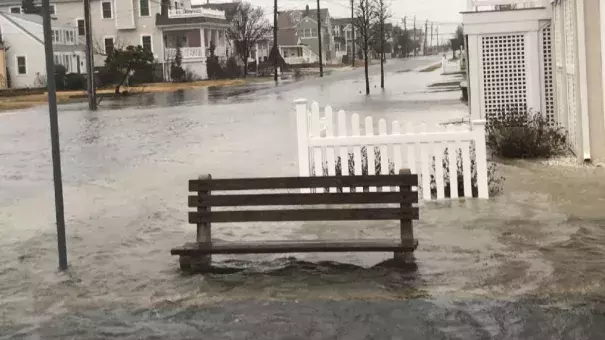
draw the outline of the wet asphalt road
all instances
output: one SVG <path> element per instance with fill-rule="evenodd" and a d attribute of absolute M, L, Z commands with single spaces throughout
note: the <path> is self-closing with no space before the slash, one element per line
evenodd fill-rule
<path fill-rule="evenodd" d="M 603 296 L 605 241 L 603 203 L 605 172 L 591 168 L 548 168 L 529 163 L 500 164 L 501 173 L 506 176 L 505 195 L 489 201 L 463 201 L 421 205 L 421 220 L 416 227 L 421 246 L 417 253 L 417 274 L 372 267 L 392 254 L 294 254 L 295 258 L 268 256 L 215 257 L 219 264 L 247 269 L 234 275 L 183 276 L 178 270 L 176 259 L 169 256 L 169 249 L 193 238 L 194 229 L 186 223 L 187 180 L 205 172 L 217 177 L 297 175 L 295 125 L 292 100 L 303 97 L 362 115 L 433 122 L 464 116 L 465 106 L 458 101 L 459 93 L 430 90 L 428 84 L 452 80 L 437 73 L 409 72 L 431 60 L 389 61 L 386 92 L 375 89 L 378 67 L 372 67 L 372 96 L 363 96 L 362 70 L 274 86 L 270 84 L 136 96 L 117 102 L 105 102 L 100 112 L 88 112 L 82 104 L 60 106 L 60 117 L 70 269 L 68 274 L 58 273 L 47 115 L 44 107 L 0 114 L 0 339 L 485 339 L 602 339 L 603 330 Z M 234 224 L 212 231 L 220 239 L 281 239 L 395 236 L 398 224 L 282 224 Z"/>

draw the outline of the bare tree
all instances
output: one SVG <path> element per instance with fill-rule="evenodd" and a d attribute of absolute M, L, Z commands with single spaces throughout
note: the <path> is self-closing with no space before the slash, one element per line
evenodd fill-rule
<path fill-rule="evenodd" d="M 374 32 L 373 27 L 376 21 L 377 15 L 377 10 L 375 0 L 360 0 L 356 8 L 356 17 L 353 22 L 354 28 L 359 32 L 358 38 L 359 44 L 364 56 L 365 65 L 366 96 L 370 94 L 368 63 L 368 55 L 370 50 Z"/>
<path fill-rule="evenodd" d="M 378 27 L 377 37 L 379 40 L 379 44 L 381 64 L 381 88 L 384 89 L 384 72 L 385 50 L 385 39 L 386 41 L 385 32 L 385 21 L 391 17 L 388 6 L 384 4 L 384 0 L 379 0 L 379 1 L 376 7 L 376 15 Z"/>
<path fill-rule="evenodd" d="M 244 77 L 247 77 L 248 68 L 247 70 L 248 59 L 252 50 L 256 44 L 261 40 L 271 31 L 272 27 L 269 22 L 264 16 L 262 7 L 253 7 L 250 3 L 242 2 L 237 8 L 231 22 L 231 26 L 227 32 L 228 38 L 234 42 L 236 52 L 244 63 Z"/>

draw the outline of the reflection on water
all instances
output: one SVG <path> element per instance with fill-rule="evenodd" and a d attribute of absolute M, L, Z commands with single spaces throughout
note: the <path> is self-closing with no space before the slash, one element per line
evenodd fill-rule
<path fill-rule="evenodd" d="M 296 175 L 297 169 L 295 130 L 292 100 L 302 96 L 380 118 L 429 119 L 465 108 L 447 101 L 415 101 L 401 94 L 410 81 L 379 95 L 380 100 L 343 94 L 343 88 L 358 86 L 345 77 L 331 85 L 327 79 L 283 85 L 255 84 L 258 89 L 209 89 L 127 97 L 124 101 L 104 103 L 104 110 L 89 112 L 81 106 L 62 107 L 60 118 L 65 184 L 65 200 L 70 270 L 68 274 L 57 273 L 56 243 L 47 117 L 43 110 L 3 117 L 0 126 L 0 338 L 122 338 L 190 338 L 219 339 L 284 338 L 294 334 L 306 339 L 396 338 L 406 334 L 406 339 L 514 339 L 521 338 L 552 339 L 601 338 L 603 324 L 603 283 L 605 279 L 605 211 L 605 169 L 590 167 L 561 167 L 522 162 L 499 165 L 501 174 L 506 177 L 504 195 L 488 201 L 475 200 L 424 204 L 415 231 L 419 241 L 416 273 L 375 265 L 393 257 L 389 253 L 295 254 L 291 258 L 280 255 L 215 256 L 217 266 L 242 269 L 235 274 L 181 275 L 176 258 L 169 257 L 169 249 L 194 239 L 195 228 L 186 222 L 187 180 L 209 172 L 215 177 Z M 213 237 L 232 240 L 398 237 L 399 227 L 395 222 L 231 224 L 213 226 Z M 417 77 L 412 71 L 398 77 Z"/>

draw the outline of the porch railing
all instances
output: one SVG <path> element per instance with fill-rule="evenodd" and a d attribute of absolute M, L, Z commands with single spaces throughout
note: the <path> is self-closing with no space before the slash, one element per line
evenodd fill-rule
<path fill-rule="evenodd" d="M 467 0 L 467 10 L 472 11 L 492 10 L 497 9 L 501 7 L 510 6 L 515 9 L 529 8 L 542 7 L 546 7 L 550 5 L 550 0 Z"/>
<path fill-rule="evenodd" d="M 225 19 L 225 12 L 220 10 L 211 9 L 205 8 L 193 8 L 191 9 L 170 9 L 168 12 L 168 17 L 171 18 L 197 17 L 208 17 L 212 18 Z"/>
<path fill-rule="evenodd" d="M 198 58 L 205 57 L 202 47 L 182 47 L 181 52 L 183 59 L 194 58 Z M 175 58 L 177 49 L 175 48 L 166 48 L 165 51 L 165 57 L 167 60 L 171 60 Z"/>

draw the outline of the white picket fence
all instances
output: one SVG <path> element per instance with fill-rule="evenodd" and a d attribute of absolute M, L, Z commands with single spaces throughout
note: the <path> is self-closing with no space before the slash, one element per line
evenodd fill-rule
<path fill-rule="evenodd" d="M 365 117 L 364 134 L 361 133 L 359 114 L 348 115 L 342 109 L 335 116 L 331 107 L 327 105 L 321 116 L 318 102 L 313 102 L 309 111 L 306 98 L 294 101 L 296 107 L 299 166 L 299 176 L 344 175 L 361 175 L 365 173 L 369 175 L 396 173 L 403 168 L 409 169 L 411 173 L 419 175 L 419 186 L 418 191 L 421 199 L 427 200 L 466 197 L 489 198 L 485 136 L 485 120 L 473 121 L 471 126 L 438 125 L 428 128 L 425 123 L 417 126 L 407 123 L 403 129 L 399 122 L 393 121 L 389 132 L 385 118 L 378 121 L 378 132 L 376 136 L 372 117 Z M 352 188 L 318 188 L 327 192 L 335 192 L 341 190 L 348 192 Z M 399 188 L 371 187 L 370 191 L 391 191 Z"/>

